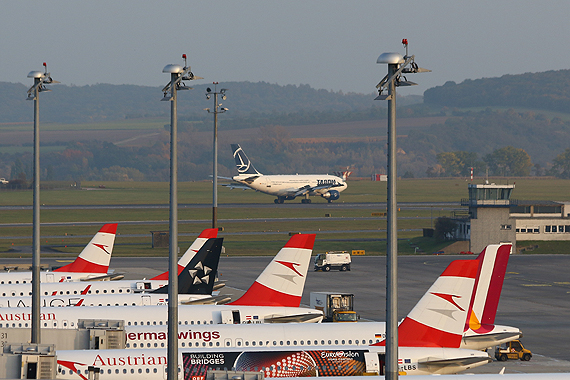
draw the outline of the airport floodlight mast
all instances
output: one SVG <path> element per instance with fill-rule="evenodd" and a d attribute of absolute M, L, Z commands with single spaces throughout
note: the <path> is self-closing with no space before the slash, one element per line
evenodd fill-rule
<path fill-rule="evenodd" d="M 406 50 L 406 54 L 403 58 L 399 53 L 382 53 L 377 60 L 378 64 L 388 64 L 388 73 L 376 87 L 379 94 L 374 100 L 388 100 L 388 165 L 387 220 L 387 244 L 386 297 L 386 368 L 385 375 L 386 380 L 394 380 L 398 378 L 398 338 L 397 291 L 397 234 L 396 161 L 396 87 L 417 85 L 416 83 L 410 82 L 401 74 L 425 72 L 432 71 L 418 67 L 415 61 L 415 55 L 409 56 L 408 51 L 408 40 L 403 38 L 402 43 Z M 382 93 L 387 89 L 387 94 Z"/>
<path fill-rule="evenodd" d="M 228 108 L 221 107 L 223 103 L 218 103 L 218 95 L 221 95 L 222 100 L 226 99 L 225 92 L 228 90 L 223 88 L 217 91 L 218 82 L 213 82 L 214 90 L 209 87 L 206 90 L 206 99 L 210 99 L 212 94 L 214 97 L 214 109 L 213 111 L 208 108 L 204 109 L 209 113 L 213 113 L 214 115 L 213 149 L 213 197 L 212 220 L 212 228 L 217 228 L 217 208 L 218 204 L 217 195 L 217 180 L 218 176 L 217 172 L 218 166 L 218 125 L 217 114 L 226 112 Z"/>
<path fill-rule="evenodd" d="M 177 265 L 178 257 L 178 226 L 177 177 L 177 90 L 188 90 L 192 87 L 187 87 L 183 81 L 191 80 L 204 79 L 194 75 L 187 63 L 187 59 L 186 54 L 183 54 L 184 66 L 173 64 L 166 65 L 163 70 L 163 73 L 170 73 L 170 82 L 165 85 L 162 90 L 164 95 L 162 101 L 171 101 L 171 121 L 170 158 L 170 187 L 169 248 L 169 265 L 168 314 L 167 375 L 167 380 L 176 380 L 178 376 L 178 281 L 178 269 Z"/>
<path fill-rule="evenodd" d="M 52 79 L 50 73 L 47 72 L 47 64 L 43 62 L 44 72 L 38 71 L 31 71 L 26 77 L 34 79 L 34 85 L 27 90 L 27 100 L 34 100 L 34 145 L 33 154 L 34 158 L 33 171 L 33 248 L 32 275 L 32 298 L 31 343 L 41 343 L 40 322 L 40 253 L 40 194 L 39 139 L 39 93 L 52 91 L 46 88 L 46 84 L 54 84 L 59 82 Z"/>

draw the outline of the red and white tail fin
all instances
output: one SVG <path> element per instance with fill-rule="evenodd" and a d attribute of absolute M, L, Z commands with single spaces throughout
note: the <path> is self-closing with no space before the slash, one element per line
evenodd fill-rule
<path fill-rule="evenodd" d="M 287 243 L 279 252 L 243 296 L 233 302 L 228 304 L 232 305 L 263 306 L 276 306 L 299 307 L 301 300 L 312 251 L 316 235 L 314 234 L 296 234 L 291 237 Z"/>
<path fill-rule="evenodd" d="M 459 348 L 461 341 L 468 310 L 479 265 L 479 260 L 456 260 L 451 263 L 420 300 L 398 327 L 398 340 L 400 346 L 419 347 L 442 347 Z M 385 340 L 375 345 L 385 345 Z"/>
<path fill-rule="evenodd" d="M 202 247 L 207 240 L 211 238 L 216 238 L 218 233 L 218 228 L 210 228 L 202 231 L 200 235 L 195 240 L 184 254 L 178 261 L 178 276 L 180 274 L 196 254 Z M 165 272 L 150 279 L 153 280 L 164 280 L 168 281 L 169 277 L 168 275 L 168 271 Z"/>
<path fill-rule="evenodd" d="M 480 264 L 476 280 L 468 318 L 464 330 L 470 329 L 476 332 L 483 333 L 493 330 L 498 305 L 508 262 L 512 247 L 511 243 L 489 245 L 482 251 L 478 257 Z"/>
<path fill-rule="evenodd" d="M 106 274 L 108 270 L 109 265 L 114 244 L 117 227 L 117 223 L 112 223 L 110 224 L 105 224 L 85 247 L 74 262 L 54 270 L 55 272 L 97 273 Z"/>

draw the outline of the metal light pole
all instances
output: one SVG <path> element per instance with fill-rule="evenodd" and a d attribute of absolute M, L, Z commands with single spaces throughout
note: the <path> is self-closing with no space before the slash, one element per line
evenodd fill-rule
<path fill-rule="evenodd" d="M 32 71 L 26 76 L 29 78 L 34 78 L 34 84 L 27 92 L 27 100 L 34 100 L 34 137 L 33 192 L 33 243 L 32 276 L 32 303 L 31 334 L 31 343 L 41 343 L 40 319 L 40 311 L 41 307 L 40 302 L 41 293 L 40 288 L 40 169 L 39 158 L 40 154 L 39 147 L 39 92 L 51 91 L 46 88 L 44 84 L 60 83 L 53 80 L 47 70 L 47 65 L 44 61 L 43 65 L 46 71 Z"/>
<path fill-rule="evenodd" d="M 217 208 L 218 204 L 217 195 L 217 182 L 218 176 L 217 172 L 218 166 L 218 127 L 217 114 L 226 112 L 229 109 L 221 107 L 222 103 L 218 103 L 218 95 L 221 95 L 223 101 L 226 97 L 225 92 L 228 90 L 223 88 L 218 92 L 217 87 L 218 82 L 213 82 L 214 86 L 214 92 L 208 87 L 206 91 L 206 98 L 210 99 L 211 95 L 214 94 L 214 110 L 212 111 L 208 108 L 204 109 L 209 113 L 213 113 L 214 115 L 213 149 L 213 196 L 212 219 L 212 228 L 217 228 Z"/>
<path fill-rule="evenodd" d="M 184 66 L 173 64 L 166 65 L 163 70 L 164 73 L 169 73 L 171 78 L 169 83 L 162 89 L 164 96 L 162 100 L 171 102 L 171 128 L 170 151 L 170 206 L 169 229 L 170 238 L 169 245 L 169 281 L 168 304 L 168 313 L 167 380 L 176 380 L 178 377 L 178 268 L 177 264 L 178 258 L 178 243 L 177 176 L 177 91 L 191 89 L 190 87 L 186 87 L 183 80 L 187 80 L 204 79 L 193 75 L 186 63 L 186 53 L 182 56 L 185 62 Z"/>
<path fill-rule="evenodd" d="M 414 56 L 408 56 L 408 43 L 405 38 L 402 42 L 406 49 L 406 56 L 402 57 L 399 53 L 383 53 L 377 58 L 377 63 L 388 64 L 388 73 L 377 86 L 380 95 L 374 100 L 388 100 L 388 177 L 387 208 L 387 259 L 386 282 L 386 361 L 385 380 L 394 380 L 398 378 L 398 330 L 397 285 L 397 217 L 396 182 L 397 175 L 396 160 L 396 86 L 413 86 L 415 83 L 402 80 L 402 73 L 408 73 L 425 72 L 429 70 L 419 68 L 414 61 Z M 381 94 L 385 89 L 389 90 L 387 95 Z"/>

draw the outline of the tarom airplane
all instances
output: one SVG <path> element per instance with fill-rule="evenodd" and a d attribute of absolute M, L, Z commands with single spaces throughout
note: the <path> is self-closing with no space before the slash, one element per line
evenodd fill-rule
<path fill-rule="evenodd" d="M 46 283 L 83 280 L 97 278 L 102 278 L 108 276 L 108 270 L 114 243 L 117 226 L 117 222 L 110 224 L 105 224 L 92 239 L 73 262 L 50 272 L 40 271 L 40 283 Z M 0 273 L 0 284 L 14 284 L 31 283 L 32 279 L 32 271 L 14 271 L 16 272 Z"/>
<path fill-rule="evenodd" d="M 312 325 L 291 323 L 284 326 L 274 324 L 261 326 L 181 326 L 179 336 L 179 347 L 220 347 L 279 346 L 332 345 L 346 347 L 357 345 L 364 346 L 380 342 L 385 336 L 385 322 L 367 322 L 365 323 L 344 323 L 341 328 L 336 324 L 326 324 Z M 458 348 L 483 349 L 519 338 L 522 334 L 519 329 L 512 327 L 490 325 L 487 331 L 465 331 Z M 489 286 L 490 282 L 483 279 L 495 278 L 501 271 L 487 264 L 505 253 L 509 255 L 511 244 L 489 245 L 476 260 L 472 260 L 479 266 L 475 283 L 479 285 L 471 297 L 479 297 L 479 293 L 488 294 L 496 295 L 501 289 L 497 289 L 495 280 L 491 291 L 480 284 L 485 283 Z M 157 348 L 165 347 L 166 341 L 166 326 L 160 325 L 139 325 L 126 326 L 126 348 Z M 425 305 L 423 309 L 429 309 L 434 307 Z M 431 288 L 424 297 L 428 297 Z M 490 271 L 493 275 L 487 276 Z M 493 254 L 499 251 L 499 255 Z M 428 298 L 430 302 L 435 301 Z"/>
<path fill-rule="evenodd" d="M 252 327 L 239 339 L 232 341 L 213 329 L 207 337 L 202 331 L 181 327 L 179 332 L 192 337 L 185 342 L 194 342 L 191 347 L 179 348 L 180 378 L 204 380 L 207 369 L 233 369 L 237 371 L 262 371 L 266 377 L 351 376 L 372 372 L 383 374 L 385 349 L 380 342 L 370 346 L 368 337 L 351 337 L 356 340 L 350 345 L 334 344 L 331 335 L 339 334 L 348 324 L 326 326 L 320 323 L 304 331 L 307 335 L 300 335 L 298 340 L 286 342 L 290 325 L 283 326 L 279 336 L 268 336 L 263 325 L 257 333 Z M 399 348 L 399 374 L 411 374 L 455 373 L 488 363 L 492 360 L 486 352 L 459 348 L 479 265 L 479 260 L 456 260 L 449 265 L 399 327 L 399 333 L 408 344 L 412 336 L 415 346 L 403 345 Z M 58 377 L 71 379 L 86 378 L 88 367 L 98 368 L 104 374 L 135 376 L 146 379 L 162 379 L 166 368 L 166 350 L 153 348 L 133 350 L 83 350 L 57 351 Z M 145 333 L 141 331 L 142 336 L 130 330 L 126 335 L 136 339 L 144 339 Z M 313 330 L 325 326 L 324 334 L 314 334 Z"/>
<path fill-rule="evenodd" d="M 68 296 L 73 297 L 80 295 L 119 294 L 148 291 L 165 286 L 168 282 L 168 271 L 148 280 L 130 280 L 96 281 L 86 282 L 82 281 L 68 282 L 60 282 L 42 283 L 40 286 L 42 296 Z M 207 239 L 217 237 L 218 229 L 205 229 L 191 245 L 178 262 L 179 273 L 190 261 L 196 253 L 200 249 Z M 17 283 L 0 285 L 0 297 L 31 297 L 31 282 Z M 223 285 L 218 283 L 214 288 L 216 290 Z M 59 305 L 62 302 L 56 301 Z"/>
<path fill-rule="evenodd" d="M 299 307 L 316 234 L 295 234 L 291 238 L 243 296 L 234 303 L 223 305 L 179 305 L 179 323 L 183 325 L 204 324 L 277 323 L 300 322 L 320 322 L 324 316 L 320 310 Z M 68 329 L 77 327 L 78 319 L 120 319 L 125 321 L 125 325 L 165 325 L 167 321 L 167 306 L 144 306 L 144 310 L 140 306 L 46 307 L 41 309 L 41 323 L 43 327 Z M 29 327 L 31 318 L 30 308 L 20 307 L 0 308 L 0 327 Z"/>
<path fill-rule="evenodd" d="M 239 144 L 231 144 L 233 154 L 238 172 L 238 175 L 227 179 L 231 179 L 237 183 L 222 185 L 235 189 L 251 189 L 278 197 L 273 201 L 276 203 L 284 203 L 285 200 L 292 200 L 300 196 L 305 196 L 301 203 L 312 203 L 308 196 L 320 196 L 331 202 L 339 199 L 340 193 L 347 188 L 346 179 L 336 176 L 325 174 L 327 175 L 264 175 L 258 172 L 254 167 Z M 344 177 L 349 173 L 346 171 Z"/>
<path fill-rule="evenodd" d="M 178 283 L 179 303 L 194 304 L 217 303 L 221 298 L 212 296 L 223 240 L 222 238 L 208 239 L 187 265 L 185 269 L 178 276 Z M 142 293 L 136 293 L 128 292 L 122 293 L 87 295 L 80 294 L 74 295 L 68 295 L 42 296 L 40 302 L 42 307 L 64 306 L 121 306 L 167 305 L 168 284 L 161 288 Z M 0 307 L 31 307 L 31 296 L 17 296 L 15 297 L 0 297 Z M 229 300 L 227 296 L 222 297 Z"/>

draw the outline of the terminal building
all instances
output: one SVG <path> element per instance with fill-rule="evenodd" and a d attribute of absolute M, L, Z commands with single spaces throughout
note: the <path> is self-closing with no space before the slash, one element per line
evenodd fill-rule
<path fill-rule="evenodd" d="M 493 184 L 468 184 L 469 198 L 461 201 L 462 206 L 467 206 L 469 211 L 468 216 L 461 218 L 454 218 L 456 225 L 453 238 L 460 240 L 469 240 L 470 252 L 479 253 L 489 244 L 496 244 L 502 242 L 511 242 L 513 246 L 513 253 L 516 252 L 516 241 L 533 241 L 570 240 L 570 202 L 540 201 L 522 201 L 510 198 L 516 185 L 499 185 Z"/>

